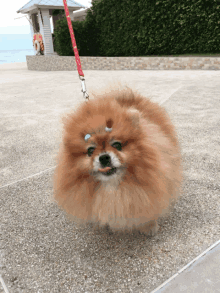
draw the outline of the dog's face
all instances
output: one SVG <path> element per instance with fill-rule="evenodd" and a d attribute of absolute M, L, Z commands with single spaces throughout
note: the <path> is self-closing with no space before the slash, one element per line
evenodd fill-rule
<path fill-rule="evenodd" d="M 91 175 L 95 177 L 96 180 L 104 182 L 115 180 L 120 178 L 124 172 L 125 166 L 125 156 L 123 153 L 123 148 L 128 143 L 123 143 L 120 139 L 116 139 L 112 133 L 113 120 L 109 118 L 106 122 L 106 125 L 98 124 L 95 130 L 92 134 L 87 134 L 84 139 L 87 145 L 87 160 L 90 160 L 91 171 Z"/>
<path fill-rule="evenodd" d="M 117 184 L 122 177 L 126 172 L 126 170 L 130 164 L 128 163 L 131 158 L 131 154 L 128 158 L 128 154 L 132 153 L 134 158 L 137 153 L 137 149 L 135 152 L 130 151 L 135 148 L 136 144 L 135 139 L 131 139 L 134 132 L 137 131 L 137 123 L 135 124 L 133 120 L 134 113 L 130 110 L 126 113 L 130 119 L 129 123 L 125 117 L 123 127 L 126 131 L 121 130 L 120 123 L 116 123 L 112 118 L 97 119 L 97 125 L 92 134 L 86 134 L 85 139 L 86 143 L 88 143 L 87 148 L 87 158 L 91 163 L 91 175 L 97 180 L 103 182 L 111 182 L 111 184 Z M 134 115 L 137 115 L 136 111 Z M 116 128 L 118 125 L 118 129 Z"/>
<path fill-rule="evenodd" d="M 114 140 L 109 137 L 100 137 L 97 140 L 95 136 L 92 140 L 97 142 L 96 143 L 92 143 L 88 145 L 87 150 L 87 159 L 91 161 L 91 172 L 92 176 L 94 176 L 96 180 L 106 182 L 110 180 L 114 180 L 119 179 L 123 175 L 126 166 L 125 161 L 125 154 L 123 154 L 123 147 L 122 142 Z"/>
<path fill-rule="evenodd" d="M 113 185 L 117 185 L 127 171 L 131 172 L 142 158 L 143 149 L 142 144 L 142 132 L 139 126 L 139 113 L 130 109 L 120 109 L 117 103 L 115 106 L 112 101 L 111 105 L 103 106 L 103 109 L 98 108 L 88 109 L 87 108 L 76 116 L 71 116 L 67 121 L 65 129 L 66 133 L 64 138 L 65 152 L 68 156 L 68 161 L 70 166 L 72 177 L 81 182 L 88 179 L 105 183 L 109 182 Z M 90 104 L 90 108 L 94 105 Z"/>

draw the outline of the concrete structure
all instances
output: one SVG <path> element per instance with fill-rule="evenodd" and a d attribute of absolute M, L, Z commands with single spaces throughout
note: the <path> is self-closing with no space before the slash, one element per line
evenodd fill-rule
<path fill-rule="evenodd" d="M 219 168 L 220 156 L 219 147 L 220 71 L 214 70 L 150 70 L 111 70 L 102 71 L 94 70 L 85 70 L 86 85 L 91 99 L 93 90 L 97 91 L 115 81 L 125 83 L 153 101 L 159 103 L 166 109 L 175 125 L 180 143 L 183 157 L 184 180 L 182 194 L 170 215 L 160 221 L 158 234 L 151 238 L 140 234 L 112 234 L 104 230 L 94 232 L 89 225 L 80 229 L 54 204 L 49 202 L 49 198 L 53 193 L 53 176 L 56 163 L 55 157 L 62 138 L 62 118 L 65 114 L 76 110 L 84 101 L 77 72 L 61 71 L 52 72 L 28 71 L 26 63 L 0 64 L 1 81 L 0 86 L 1 105 L 0 110 L 1 123 L 0 132 L 1 137 L 0 152 L 1 163 L 0 170 L 0 212 L 1 216 L 0 293 L 38 293 L 55 292 L 68 293 L 101 292 L 170 293 L 220 293 L 220 224 Z M 40 55 L 41 59 L 54 58 Z"/>
<path fill-rule="evenodd" d="M 63 2 L 62 0 L 31 0 L 25 5 L 16 12 L 19 13 L 28 14 L 29 18 L 32 36 L 33 38 L 34 33 L 38 32 L 42 34 L 43 38 L 44 48 L 44 55 L 54 55 L 54 49 L 50 21 L 51 16 L 53 20 L 53 26 L 55 27 L 57 20 L 61 18 L 65 17 Z M 74 20 L 73 12 L 82 8 L 86 8 L 86 7 L 73 0 L 68 0 L 67 3 L 72 21 Z M 60 13 L 56 15 L 52 15 L 56 10 L 60 10 Z"/>
<path fill-rule="evenodd" d="M 183 57 L 184 56 L 176 57 L 107 57 L 100 57 L 80 56 L 83 71 L 84 70 L 220 70 L 220 54 L 212 57 L 210 56 L 203 56 L 195 57 L 197 56 Z M 68 71 L 77 70 L 75 58 L 74 56 L 26 56 L 28 70 L 45 71 Z"/>

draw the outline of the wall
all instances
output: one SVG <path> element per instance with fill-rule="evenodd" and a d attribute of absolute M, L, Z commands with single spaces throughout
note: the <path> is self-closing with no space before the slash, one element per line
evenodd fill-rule
<path fill-rule="evenodd" d="M 220 56 L 218 57 L 80 57 L 82 68 L 84 70 L 186 70 L 220 70 Z M 26 56 L 28 70 L 53 71 L 66 71 L 77 70 L 76 64 L 74 56 Z"/>

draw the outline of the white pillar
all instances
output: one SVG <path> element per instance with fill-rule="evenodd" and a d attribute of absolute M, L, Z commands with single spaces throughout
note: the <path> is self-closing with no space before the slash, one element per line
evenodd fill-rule
<path fill-rule="evenodd" d="M 41 33 L 43 37 L 44 49 L 44 54 L 47 55 L 53 55 L 54 53 L 53 43 L 52 38 L 50 22 L 50 19 L 49 10 L 42 9 L 38 9 L 38 17 L 40 28 L 40 33 Z M 43 24 L 42 22 L 43 19 Z M 40 12 L 41 10 L 41 14 Z M 41 17 L 42 15 L 42 19 Z"/>
<path fill-rule="evenodd" d="M 30 26 L 30 28 L 32 39 L 33 40 L 34 31 L 33 27 L 32 16 L 31 18 L 31 13 L 28 13 L 28 17 Z"/>
<path fill-rule="evenodd" d="M 33 37 L 34 33 L 33 24 L 32 20 L 31 13 L 28 13 L 28 17 L 29 21 L 31 34 L 32 38 L 31 41 L 33 46 Z M 33 48 L 34 50 L 34 47 Z"/>

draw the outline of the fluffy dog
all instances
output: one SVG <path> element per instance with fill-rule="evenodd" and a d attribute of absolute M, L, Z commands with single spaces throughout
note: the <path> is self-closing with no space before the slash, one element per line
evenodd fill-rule
<path fill-rule="evenodd" d="M 131 230 L 136 229 L 149 235 L 154 235 L 158 229 L 157 219 L 167 213 L 171 205 L 176 199 L 179 193 L 181 181 L 181 155 L 175 130 L 165 110 L 157 104 L 126 87 L 122 89 L 108 89 L 102 94 L 95 94 L 93 99 L 83 103 L 76 111 L 67 115 L 63 118 L 64 128 L 63 138 L 58 157 L 58 163 L 55 173 L 54 188 L 55 192 L 54 197 L 58 204 L 77 220 L 81 222 L 92 222 L 102 226 L 107 225 L 113 230 Z"/>

